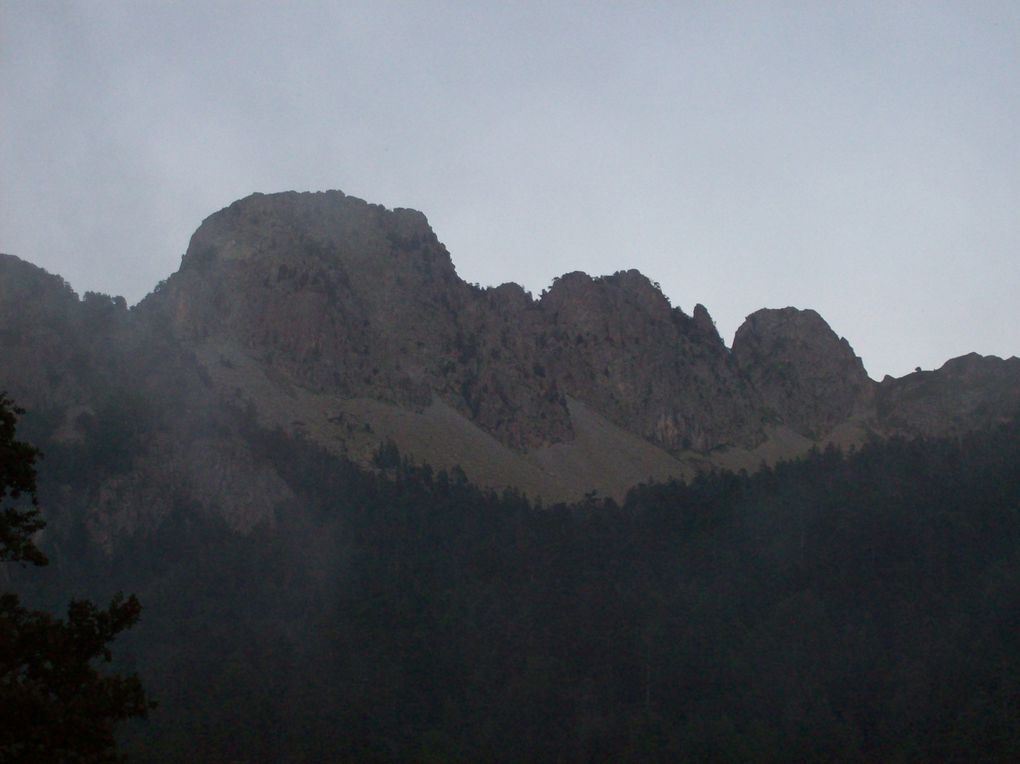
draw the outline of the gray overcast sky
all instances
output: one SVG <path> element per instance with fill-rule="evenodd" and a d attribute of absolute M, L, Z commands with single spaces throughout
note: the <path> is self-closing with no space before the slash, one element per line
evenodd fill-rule
<path fill-rule="evenodd" d="M 0 0 L 0 248 L 62 275 L 76 289 L 122 294 L 133 304 L 176 269 L 190 235 L 205 216 L 254 191 L 339 189 L 372 202 L 421 209 L 449 249 L 462 278 L 488 285 L 515 280 L 537 294 L 564 271 L 581 270 L 597 275 L 634 267 L 660 283 L 672 302 L 689 313 L 697 302 L 705 303 L 728 343 L 744 316 L 760 307 L 815 307 L 851 343 L 873 377 L 932 367 L 971 350 L 1008 357 L 1020 352 L 1020 2 L 595 3 L 371 2 L 53 2 Z"/>

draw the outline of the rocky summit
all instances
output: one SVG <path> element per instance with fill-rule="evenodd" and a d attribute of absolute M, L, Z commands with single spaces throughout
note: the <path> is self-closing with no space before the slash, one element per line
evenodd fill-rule
<path fill-rule="evenodd" d="M 183 494 L 239 531 L 270 523 L 289 495 L 285 482 L 242 434 L 245 428 L 279 431 L 370 468 L 381 445 L 392 443 L 411 461 L 448 469 L 458 464 L 470 480 L 487 487 L 513 487 L 549 503 L 596 492 L 617 497 L 642 480 L 687 476 L 709 467 L 753 468 L 828 443 L 846 446 L 888 436 L 956 434 L 995 423 L 1020 411 L 1020 360 L 965 356 L 940 369 L 877 382 L 870 379 L 852 348 L 813 310 L 765 309 L 749 315 L 728 349 L 703 305 L 689 315 L 673 305 L 649 279 L 633 269 L 598 278 L 577 272 L 564 275 L 537 299 L 513 283 L 482 289 L 459 278 L 450 255 L 420 211 L 387 209 L 332 190 L 324 193 L 253 194 L 208 217 L 195 232 L 179 269 L 136 306 L 90 292 L 80 299 L 62 280 L 11 256 L 0 257 L 0 385 L 49 428 L 44 436 L 68 443 L 90 438 L 101 429 L 137 446 L 115 455 L 118 467 L 94 495 L 82 499 L 93 533 L 107 544 L 123 534 L 151 527 Z"/>

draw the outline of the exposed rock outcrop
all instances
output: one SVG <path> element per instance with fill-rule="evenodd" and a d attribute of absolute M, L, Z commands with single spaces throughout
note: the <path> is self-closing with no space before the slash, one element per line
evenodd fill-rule
<path fill-rule="evenodd" d="M 927 436 L 956 435 L 1003 422 L 1020 412 L 1020 358 L 1003 359 L 971 353 L 948 361 L 940 369 L 932 371 L 917 371 L 898 379 L 886 377 L 878 387 L 875 412 L 885 432 Z"/>
<path fill-rule="evenodd" d="M 515 284 L 482 291 L 458 279 L 448 253 L 421 214 L 406 210 L 388 211 L 337 192 L 251 196 L 208 218 L 194 235 L 180 270 L 142 306 L 165 317 L 181 341 L 195 345 L 232 343 L 300 386 L 322 394 L 370 398 L 422 410 L 437 395 L 511 449 L 525 450 L 571 440 L 573 433 L 566 396 L 581 400 L 623 426 L 672 451 L 751 443 L 760 438 L 752 393 L 743 386 L 704 307 L 696 320 L 671 307 L 659 289 L 635 270 L 597 279 L 578 273 L 565 275 L 537 302 Z"/>
<path fill-rule="evenodd" d="M 746 445 L 760 440 L 754 392 L 741 383 L 728 353 L 703 307 L 696 321 L 671 305 L 658 288 L 636 270 L 596 279 L 581 273 L 571 273 L 558 280 L 540 302 L 545 321 L 540 341 L 549 350 L 548 363 L 564 390 L 621 424 L 672 452 L 691 450 L 703 452 L 726 445 Z"/>
<path fill-rule="evenodd" d="M 855 414 L 863 414 L 870 404 L 875 385 L 866 373 L 861 359 L 855 355 L 846 339 L 838 337 L 815 310 L 781 309 L 762 309 L 750 315 L 735 334 L 732 351 L 735 362 L 745 378 L 761 397 L 766 420 L 784 423 L 807 438 L 818 439 Z"/>

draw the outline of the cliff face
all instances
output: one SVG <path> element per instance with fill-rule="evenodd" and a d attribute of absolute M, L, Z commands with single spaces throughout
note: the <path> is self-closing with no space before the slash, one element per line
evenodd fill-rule
<path fill-rule="evenodd" d="M 410 210 L 389 211 L 336 192 L 249 197 L 208 218 L 193 237 L 179 272 L 142 306 L 165 317 L 182 342 L 197 345 L 232 345 L 302 387 L 317 393 L 348 398 L 367 398 L 416 409 L 428 406 L 437 395 L 509 445 L 521 449 L 571 434 L 563 398 L 535 373 L 526 351 L 518 358 L 501 356 L 503 323 L 519 319 L 517 301 L 483 293 L 458 278 L 449 255 L 421 214 Z"/>
<path fill-rule="evenodd" d="M 209 217 L 194 235 L 180 269 L 159 292 L 146 300 L 143 307 L 157 307 L 166 315 L 176 335 L 186 342 L 199 343 L 214 339 L 235 342 L 311 389 L 354 396 L 368 390 L 382 391 L 400 403 L 413 404 L 428 401 L 428 387 L 437 372 L 426 360 L 454 338 L 456 313 L 461 310 L 468 290 L 456 277 L 451 261 L 421 215 L 407 210 L 390 212 L 338 194 L 253 196 Z"/>
<path fill-rule="evenodd" d="M 873 395 L 875 384 L 866 374 L 861 359 L 855 355 L 847 340 L 837 337 L 825 321 L 814 310 L 779 309 L 762 309 L 749 316 L 734 337 L 732 352 L 734 361 L 751 386 L 760 394 L 766 418 L 786 424 L 804 436 L 814 439 L 822 438 L 838 425 L 855 415 L 865 413 Z"/>
<path fill-rule="evenodd" d="M 566 397 L 586 402 L 614 422 L 671 451 L 708 449 L 760 440 L 754 392 L 743 383 L 703 307 L 698 321 L 671 307 L 659 290 L 635 270 L 596 280 L 578 272 L 560 278 L 538 302 L 514 284 L 481 291 L 458 279 L 449 255 L 421 214 L 407 210 L 388 211 L 336 192 L 249 197 L 208 218 L 194 236 L 178 272 L 142 306 L 165 317 L 181 341 L 198 345 L 231 344 L 310 391 L 350 398 L 367 398 L 420 409 L 440 398 L 506 446 L 521 451 L 572 440 L 573 433 Z"/>
<path fill-rule="evenodd" d="M 582 273 L 571 273 L 558 280 L 540 302 L 544 321 L 538 340 L 546 352 L 547 362 L 564 390 L 626 427 L 671 452 L 690 450 L 704 452 L 723 446 L 753 444 L 762 438 L 755 412 L 759 404 L 754 390 L 743 383 L 706 310 L 699 305 L 698 321 L 672 306 L 649 280 L 636 271 L 628 271 L 595 280 Z"/>
<path fill-rule="evenodd" d="M 897 434 L 946 434 L 986 426 L 1020 411 L 1020 361 L 966 356 L 937 370 L 874 383 L 849 345 L 811 310 L 761 310 L 748 317 L 728 350 L 703 305 L 686 315 L 636 270 L 595 278 L 579 272 L 562 276 L 537 300 L 513 283 L 483 290 L 464 282 L 422 213 L 388 209 L 338 193 L 252 195 L 207 218 L 194 235 L 178 271 L 134 309 L 103 295 L 76 296 L 63 281 L 13 257 L 0 256 L 0 387 L 46 420 L 52 440 L 97 448 L 112 428 L 121 436 L 123 459 L 82 502 L 94 533 L 103 543 L 153 525 L 179 505 L 222 517 L 237 531 L 271 522 L 290 494 L 272 461 L 258 456 L 244 437 L 242 421 L 309 439 L 328 450 L 368 465 L 380 442 L 393 439 L 404 453 L 440 468 L 462 465 L 471 480 L 496 487 L 511 485 L 549 500 L 576 498 L 592 489 L 615 496 L 648 477 L 686 476 L 707 465 L 749 466 L 798 453 L 812 444 Z"/>

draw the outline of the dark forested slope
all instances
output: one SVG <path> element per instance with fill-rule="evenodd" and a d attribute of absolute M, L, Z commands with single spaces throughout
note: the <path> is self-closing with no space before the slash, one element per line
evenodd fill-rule
<path fill-rule="evenodd" d="M 894 440 L 867 446 L 846 457 L 831 450 L 749 476 L 720 473 L 685 483 L 639 486 L 620 504 L 594 496 L 578 504 L 539 508 L 517 494 L 484 492 L 454 473 L 408 465 L 391 449 L 381 450 L 375 475 L 338 460 L 306 442 L 260 429 L 238 413 L 236 425 L 260 460 L 273 464 L 295 498 L 277 528 L 238 536 L 217 518 L 178 507 L 151 539 L 90 560 L 66 551 L 53 578 L 135 590 L 146 607 L 142 622 L 117 649 L 161 706 L 148 722 L 128 730 L 124 739 L 140 760 L 618 761 L 793 760 L 1015 760 L 1020 751 L 1020 424 L 950 440 Z M 84 487 L 89 473 L 65 454 L 43 469 L 44 481 L 74 463 Z"/>

